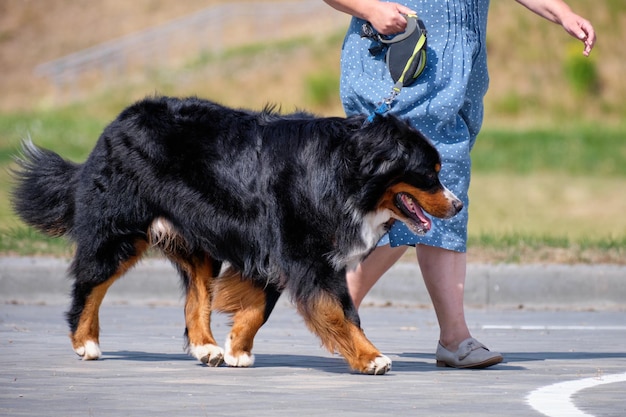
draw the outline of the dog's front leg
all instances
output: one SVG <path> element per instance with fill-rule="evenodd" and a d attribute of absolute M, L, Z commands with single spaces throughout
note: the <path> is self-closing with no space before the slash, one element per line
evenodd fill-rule
<path fill-rule="evenodd" d="M 383 375 L 391 369 L 391 360 L 380 352 L 366 337 L 359 325 L 358 315 L 346 289 L 340 297 L 343 303 L 338 299 L 337 295 L 329 292 L 323 291 L 305 300 L 296 300 L 298 310 L 303 317 L 309 329 L 319 336 L 324 346 L 331 352 L 337 352 L 343 356 L 351 368 L 365 374 Z"/>
<path fill-rule="evenodd" d="M 215 280 L 213 289 L 214 295 L 212 309 L 232 315 L 232 327 L 225 344 L 225 353 L 224 360 L 231 367 L 251 367 L 254 363 L 254 356 L 252 350 L 255 335 L 268 318 L 276 303 L 281 293 L 277 288 L 270 284 L 266 284 L 262 287 L 251 280 L 241 276 L 240 272 L 230 268 Z"/>

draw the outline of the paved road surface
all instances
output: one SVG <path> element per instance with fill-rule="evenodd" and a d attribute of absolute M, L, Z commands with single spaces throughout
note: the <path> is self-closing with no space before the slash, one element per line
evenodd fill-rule
<path fill-rule="evenodd" d="M 385 376 L 369 376 L 352 373 L 341 359 L 323 350 L 285 298 L 280 300 L 276 310 L 255 340 L 256 365 L 251 369 L 207 368 L 183 353 L 183 314 L 180 300 L 170 295 L 170 299 L 155 297 L 137 298 L 135 292 L 120 293 L 105 302 L 101 314 L 103 359 L 84 363 L 72 352 L 63 315 L 67 307 L 67 296 L 51 296 L 49 301 L 20 300 L 18 288 L 11 294 L 3 293 L 4 303 L 0 305 L 0 416 L 8 416 L 345 416 L 565 416 L 626 417 L 626 307 L 612 302 L 605 308 L 526 307 L 521 309 L 490 303 L 467 309 L 467 318 L 475 337 L 504 354 L 505 362 L 486 370 L 459 370 L 435 367 L 434 354 L 438 330 L 432 308 L 412 305 L 366 306 L 360 310 L 366 335 L 393 360 L 393 369 Z M 225 339 L 228 330 L 227 317 L 215 316 L 214 329 L 219 342 Z"/>

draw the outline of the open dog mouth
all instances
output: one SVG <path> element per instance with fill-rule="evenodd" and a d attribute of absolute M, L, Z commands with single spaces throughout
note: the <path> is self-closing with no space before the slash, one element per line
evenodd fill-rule
<path fill-rule="evenodd" d="M 431 228 L 431 221 L 426 216 L 416 200 L 410 195 L 406 193 L 399 193 L 395 195 L 396 205 L 409 220 L 406 224 L 416 235 L 425 235 Z"/>

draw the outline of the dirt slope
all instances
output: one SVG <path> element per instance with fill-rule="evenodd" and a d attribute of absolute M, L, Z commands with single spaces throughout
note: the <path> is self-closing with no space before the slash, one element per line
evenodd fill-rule
<path fill-rule="evenodd" d="M 156 0 L 106 0 L 95 2 L 91 0 L 1 0 L 0 5 L 0 78 L 0 110 L 27 108 L 33 105 L 40 91 L 52 88 L 46 80 L 34 76 L 33 69 L 39 64 L 99 43 L 103 41 L 117 38 L 223 2 L 225 0 L 192 0 L 178 1 Z"/>

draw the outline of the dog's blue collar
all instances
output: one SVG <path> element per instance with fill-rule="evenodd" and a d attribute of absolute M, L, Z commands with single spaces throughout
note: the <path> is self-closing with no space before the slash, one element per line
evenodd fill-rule
<path fill-rule="evenodd" d="M 403 86 L 402 82 L 398 81 L 393 87 L 391 92 L 389 96 L 385 98 L 380 102 L 378 106 L 368 117 L 365 121 L 363 127 L 373 122 L 377 114 L 381 116 L 388 112 L 391 108 L 392 103 L 396 97 L 400 92 Z"/>

